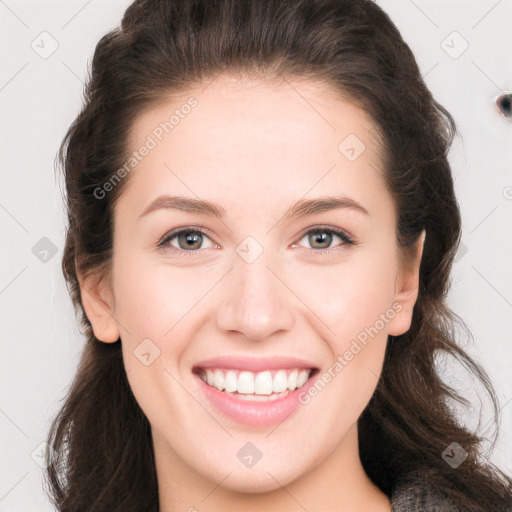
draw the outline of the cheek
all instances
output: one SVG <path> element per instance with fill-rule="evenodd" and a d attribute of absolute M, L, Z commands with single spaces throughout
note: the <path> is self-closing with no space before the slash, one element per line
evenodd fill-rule
<path fill-rule="evenodd" d="M 303 403 L 314 410 L 310 415 L 324 418 L 318 425 L 319 434 L 327 439 L 338 439 L 356 422 L 375 390 L 382 367 L 387 343 L 387 328 L 395 313 L 393 306 L 395 268 L 396 263 L 392 247 L 388 252 L 384 251 L 361 254 L 359 258 L 353 258 L 345 265 L 340 265 L 336 271 L 317 268 L 309 273 L 308 279 L 300 277 L 301 293 L 307 292 L 308 304 L 332 332 L 324 329 L 324 338 L 330 350 L 330 359 L 320 373 L 317 386 L 302 397 Z"/>
<path fill-rule="evenodd" d="M 115 310 L 117 318 L 125 327 L 126 335 L 135 342 L 141 338 L 149 338 L 157 340 L 162 340 L 169 337 L 178 338 L 177 334 L 180 330 L 180 319 L 184 318 L 193 313 L 194 309 L 201 308 L 200 299 L 207 294 L 212 285 L 211 278 L 207 269 L 196 267 L 194 271 L 181 268 L 174 268 L 160 261 L 156 261 L 145 264 L 120 259 L 114 267 Z"/>
<path fill-rule="evenodd" d="M 188 321 L 201 305 L 199 298 L 207 291 L 208 279 L 198 278 L 192 287 L 190 279 L 192 274 L 182 269 L 173 269 L 169 266 L 157 261 L 149 263 L 142 258 L 120 258 L 113 264 L 113 277 L 115 293 L 115 315 L 121 330 L 123 358 L 129 384 L 137 402 L 151 423 L 166 431 L 169 436 L 181 437 L 180 425 L 173 421 L 174 414 L 188 422 L 190 412 L 184 408 L 183 389 L 179 383 L 180 377 L 178 365 L 195 333 Z"/>
<path fill-rule="evenodd" d="M 337 265 L 324 266 L 312 265 L 304 272 L 297 272 L 287 279 L 293 279 L 294 289 L 324 326 L 327 338 L 331 340 L 332 348 L 339 351 L 345 350 L 350 341 L 366 329 L 376 324 L 385 338 L 387 322 L 383 326 L 379 319 L 392 309 L 394 293 L 394 283 L 396 264 L 392 249 L 388 251 L 371 251 L 356 253 L 349 259 Z"/>

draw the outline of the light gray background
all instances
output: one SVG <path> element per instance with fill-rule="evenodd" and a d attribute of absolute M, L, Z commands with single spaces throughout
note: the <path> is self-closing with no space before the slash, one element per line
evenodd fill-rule
<path fill-rule="evenodd" d="M 64 220 L 61 195 L 54 171 L 54 159 L 60 141 L 79 110 L 86 67 L 98 39 L 117 24 L 130 1 L 68 0 L 64 1 L 0 0 L 2 64 L 0 71 L 1 138 L 1 170 L 0 219 L 2 242 L 0 273 L 1 356 L 0 434 L 2 441 L 2 463 L 0 483 L 0 511 L 53 511 L 42 491 L 41 449 L 50 421 L 71 382 L 83 344 L 60 269 L 64 237 Z M 502 407 L 502 433 L 492 459 L 512 474 L 512 280 L 510 268 L 512 251 L 511 225 L 512 217 L 512 123 L 499 116 L 492 101 L 501 90 L 512 90 L 510 61 L 512 0 L 379 0 L 379 4 L 390 14 L 415 54 L 425 79 L 435 96 L 453 114 L 461 134 L 450 153 L 464 225 L 463 244 L 453 272 L 453 286 L 448 300 L 474 333 L 474 343 L 466 347 L 484 366 L 495 384 Z M 483 411 L 479 432 L 489 432 L 489 409 Z M 464 379 L 451 369 L 444 373 L 450 382 L 461 383 Z M 56 254 L 44 253 L 49 241 L 39 241 L 46 236 L 55 247 Z M 476 412 L 466 420 L 476 428 L 478 417 Z M 55 52 L 48 56 L 52 44 L 59 44 Z M 475 395 L 475 411 L 480 406 Z"/>

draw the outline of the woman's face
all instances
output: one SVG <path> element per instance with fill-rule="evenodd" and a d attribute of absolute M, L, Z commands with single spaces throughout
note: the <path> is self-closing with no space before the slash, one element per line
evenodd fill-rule
<path fill-rule="evenodd" d="M 357 458 L 357 420 L 374 392 L 382 367 L 388 334 L 399 335 L 408 329 L 416 296 L 417 274 L 401 269 L 396 242 L 394 204 L 383 180 L 380 148 L 375 129 L 368 117 L 352 104 L 335 98 L 319 85 L 289 81 L 278 86 L 219 77 L 203 90 L 193 90 L 141 115 L 133 126 L 131 145 L 138 162 L 130 172 L 128 185 L 116 204 L 114 219 L 114 249 L 110 284 L 99 290 L 112 315 L 92 322 L 96 336 L 104 341 L 115 341 L 120 334 L 127 376 L 135 397 L 150 422 L 158 467 L 197 479 L 202 478 L 245 492 L 270 490 L 344 460 L 348 464 Z"/>

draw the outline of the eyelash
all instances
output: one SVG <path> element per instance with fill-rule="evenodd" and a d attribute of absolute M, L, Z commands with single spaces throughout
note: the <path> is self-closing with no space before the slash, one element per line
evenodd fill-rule
<path fill-rule="evenodd" d="M 171 246 L 169 242 L 182 233 L 198 233 L 211 239 L 211 238 L 203 229 L 199 228 L 185 227 L 187 228 L 177 228 L 177 229 L 165 234 L 157 244 L 158 248 L 165 250 L 171 250 L 181 256 L 190 257 L 202 251 L 204 249 L 200 249 L 188 251 Z M 338 246 L 325 249 L 310 249 L 315 253 L 320 255 L 332 252 L 341 246 L 346 245 L 358 245 L 346 232 L 336 228 L 317 226 L 306 231 L 299 239 L 300 242 L 306 235 L 314 233 L 328 233 L 336 235 L 344 242 Z"/>

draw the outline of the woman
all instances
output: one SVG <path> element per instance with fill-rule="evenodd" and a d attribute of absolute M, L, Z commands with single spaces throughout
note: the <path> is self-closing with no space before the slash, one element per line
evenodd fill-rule
<path fill-rule="evenodd" d="M 139 0 L 127 9 L 120 27 L 105 35 L 96 47 L 84 107 L 65 138 L 60 155 L 65 174 L 69 225 L 62 267 L 74 302 L 81 312 L 87 342 L 73 386 L 49 433 L 48 478 L 52 500 L 60 511 L 342 510 L 509 510 L 512 484 L 509 476 L 478 459 L 481 439 L 461 426 L 446 401 L 458 395 L 438 377 L 433 363 L 443 355 L 458 357 L 486 387 L 497 411 L 495 394 L 485 374 L 454 341 L 455 318 L 445 304 L 450 269 L 460 236 L 460 220 L 447 154 L 455 129 L 453 119 L 426 89 L 413 56 L 387 15 L 370 0 L 241 1 Z"/>

